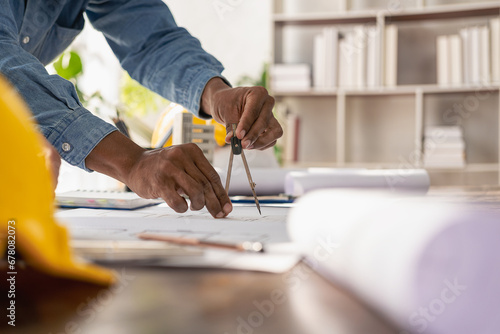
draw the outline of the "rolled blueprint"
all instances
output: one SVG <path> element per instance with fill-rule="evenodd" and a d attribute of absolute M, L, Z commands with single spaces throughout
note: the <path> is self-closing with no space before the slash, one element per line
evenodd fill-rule
<path fill-rule="evenodd" d="M 298 243 L 311 266 L 326 277 L 350 290 L 362 300 L 384 314 L 396 324 L 412 333 L 457 334 L 479 333 L 484 334 L 500 333 L 500 287 L 500 247 L 497 239 L 500 234 L 500 213 L 466 205 L 432 201 L 426 197 L 413 198 L 386 193 L 348 190 L 321 190 L 307 194 L 298 200 L 288 217 L 288 229 L 291 239 Z"/>
<path fill-rule="evenodd" d="M 255 189 L 257 195 L 260 196 L 276 195 L 283 194 L 285 190 L 285 178 L 288 173 L 292 171 L 299 171 L 304 169 L 292 169 L 270 168 L 250 168 L 251 175 L 254 182 L 256 184 Z M 232 171 L 229 189 L 229 195 L 235 195 L 252 196 L 252 194 L 248 179 L 244 168 L 235 164 Z M 225 170 L 218 169 L 219 176 L 221 177 L 222 184 L 225 185 L 227 171 Z"/>
<path fill-rule="evenodd" d="M 319 189 L 332 188 L 345 188 L 382 189 L 400 192 L 426 193 L 430 186 L 430 181 L 428 173 L 423 169 L 381 169 L 375 170 L 361 169 L 321 168 L 311 168 L 307 170 L 290 172 L 286 175 L 284 192 L 288 195 L 300 196 L 310 191 Z"/>

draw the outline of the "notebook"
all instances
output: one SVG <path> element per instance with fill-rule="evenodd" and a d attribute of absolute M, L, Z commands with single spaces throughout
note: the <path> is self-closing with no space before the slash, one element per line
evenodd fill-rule
<path fill-rule="evenodd" d="M 145 199 L 132 192 L 108 191 L 78 190 L 56 194 L 56 205 L 62 208 L 94 208 L 105 209 L 128 210 L 132 210 L 159 204 L 164 201 L 161 199 Z"/>

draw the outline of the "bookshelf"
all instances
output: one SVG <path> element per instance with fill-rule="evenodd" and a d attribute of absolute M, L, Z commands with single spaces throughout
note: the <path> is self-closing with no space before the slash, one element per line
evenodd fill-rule
<path fill-rule="evenodd" d="M 272 91 L 278 105 L 289 113 L 300 117 L 300 125 L 297 160 L 284 162 L 287 167 L 356 167 L 379 168 L 423 168 L 423 134 L 426 126 L 459 126 L 463 129 L 466 146 L 466 166 L 462 168 L 428 168 L 433 185 L 475 185 L 500 183 L 500 82 L 494 81 L 447 85 L 437 84 L 436 40 L 438 36 L 455 33 L 462 28 L 489 24 L 491 19 L 500 17 L 500 1 L 486 1 L 482 2 L 431 0 L 372 1 L 356 0 L 331 1 L 323 0 L 274 0 L 272 21 L 273 31 L 273 64 L 309 64 L 314 74 L 314 38 L 326 27 L 335 27 L 341 36 L 360 25 L 376 28 L 379 39 L 376 45 L 376 70 L 380 71 L 376 85 L 359 87 L 337 85 L 330 87 L 314 87 L 298 91 Z M 394 85 L 385 81 L 385 32 L 389 25 L 396 26 L 398 30 L 396 52 L 397 62 Z"/>

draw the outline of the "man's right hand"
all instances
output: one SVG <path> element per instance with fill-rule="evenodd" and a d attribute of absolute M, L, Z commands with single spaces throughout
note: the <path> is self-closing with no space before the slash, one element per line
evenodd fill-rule
<path fill-rule="evenodd" d="M 232 211 L 232 206 L 229 198 L 223 187 L 218 174 L 205 157 L 197 145 L 193 144 L 186 144 L 148 151 L 141 148 L 119 132 L 115 131 L 103 139 L 86 158 L 87 167 L 115 178 L 125 183 L 131 189 L 143 198 L 162 198 L 173 209 L 177 212 L 185 212 L 188 208 L 187 202 L 181 195 L 187 195 L 191 203 L 191 210 L 201 210 L 205 205 L 212 216 L 218 218 L 224 217 Z"/>

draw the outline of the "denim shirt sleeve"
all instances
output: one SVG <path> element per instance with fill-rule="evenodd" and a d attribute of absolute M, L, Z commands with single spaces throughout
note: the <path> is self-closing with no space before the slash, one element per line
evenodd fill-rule
<path fill-rule="evenodd" d="M 8 0 L 0 0 L 0 60 L 0 73 L 10 81 L 22 96 L 30 108 L 39 127 L 41 132 L 58 151 L 62 158 L 71 164 L 89 171 L 85 165 L 85 158 L 95 146 L 107 135 L 116 129 L 116 128 L 93 115 L 80 104 L 73 84 L 56 75 L 49 75 L 39 60 L 21 47 L 18 32 L 18 28 L 15 18 L 14 8 L 10 5 Z"/>
<path fill-rule="evenodd" d="M 224 68 L 220 62 L 202 49 L 200 42 L 192 36 L 183 28 L 177 26 L 169 9 L 161 0 L 90 0 L 86 12 L 89 19 L 94 27 L 105 35 L 108 43 L 119 60 L 122 66 L 135 80 L 173 102 L 179 103 L 196 115 L 207 119 L 207 115 L 199 113 L 201 96 L 206 83 L 213 77 L 220 77 L 229 84 L 221 75 Z"/>

